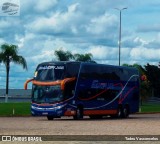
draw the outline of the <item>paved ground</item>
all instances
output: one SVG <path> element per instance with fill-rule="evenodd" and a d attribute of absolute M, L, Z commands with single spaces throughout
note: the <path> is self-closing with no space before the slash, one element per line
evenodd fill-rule
<path fill-rule="evenodd" d="M 52 121 L 48 121 L 46 117 L 0 117 L 0 135 L 5 134 L 15 135 L 20 135 L 24 134 L 33 135 L 33 134 L 38 135 L 160 135 L 160 114 L 138 114 L 134 115 L 131 115 L 130 118 L 126 119 L 115 119 L 107 118 L 99 120 L 92 120 L 86 117 L 84 120 L 79 120 L 77 121 L 72 119 L 72 117 L 59 119 L 56 119 Z"/>
<path fill-rule="evenodd" d="M 87 117 L 82 120 L 73 120 L 72 117 L 67 117 L 60 119 L 56 119 L 52 121 L 48 121 L 46 117 L 0 117 L 0 135 L 160 135 L 160 114 L 134 114 L 136 115 L 131 115 L 130 118 L 126 119 L 115 119 L 107 118 L 99 120 L 92 120 Z"/>

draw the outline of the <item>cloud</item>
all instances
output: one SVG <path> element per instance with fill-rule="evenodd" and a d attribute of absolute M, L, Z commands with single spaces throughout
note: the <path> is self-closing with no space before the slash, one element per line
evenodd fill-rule
<path fill-rule="evenodd" d="M 44 0 L 46 1 L 42 0 L 35 1 L 31 0 L 23 0 L 22 2 L 21 0 L 20 7 L 21 11 L 21 15 L 26 16 L 28 16 L 28 14 L 32 13 L 32 17 L 34 17 L 34 15 L 37 15 L 41 13 L 45 13 L 45 15 L 48 11 L 49 10 L 53 9 L 57 4 L 58 2 L 58 0 Z"/>
<path fill-rule="evenodd" d="M 151 49 L 150 49 L 142 47 L 143 48 L 136 48 L 132 49 L 130 55 L 132 59 L 136 60 L 140 60 L 141 61 L 147 59 L 150 61 L 157 61 L 155 60 L 159 59 L 160 55 L 160 49 L 153 49 L 155 48 Z"/>
<path fill-rule="evenodd" d="M 52 8 L 57 4 L 57 0 L 44 0 L 46 1 L 42 0 L 38 0 L 38 1 L 35 6 L 34 9 L 40 12 L 44 12 Z"/>
<path fill-rule="evenodd" d="M 44 17 L 46 16 L 39 17 L 32 22 L 26 25 L 26 28 L 30 31 L 39 33 L 44 34 L 55 34 L 55 35 L 59 34 L 59 35 L 63 34 L 67 32 L 74 33 L 77 31 L 75 26 L 74 25 L 78 20 L 78 13 L 77 15 L 76 10 L 79 4 L 77 3 L 67 7 L 69 8 L 64 12 L 58 12 L 60 11 L 55 12 L 49 17 Z M 73 21 L 74 19 L 75 21 L 75 22 Z"/>
<path fill-rule="evenodd" d="M 127 39 L 122 41 L 122 47 L 132 48 L 145 45 L 148 43 L 146 41 L 139 37 L 135 37 L 131 38 L 128 37 Z"/>
<path fill-rule="evenodd" d="M 87 32 L 91 33 L 92 34 L 98 35 L 102 35 L 102 36 L 107 34 L 108 33 L 113 32 L 114 28 L 117 28 L 117 22 L 118 24 L 117 17 L 111 14 L 106 13 L 103 15 L 101 15 L 97 17 L 92 18 L 90 22 L 86 27 Z"/>
<path fill-rule="evenodd" d="M 160 24 L 156 24 L 152 25 L 148 25 L 138 26 L 137 30 L 135 31 L 144 33 L 155 32 L 160 32 Z"/>
<path fill-rule="evenodd" d="M 160 47 L 160 41 L 158 40 L 151 40 L 153 41 L 149 41 L 145 46 L 146 48 L 150 48 L 159 49 Z"/>
<path fill-rule="evenodd" d="M 158 33 L 160 29 L 158 15 L 157 17 L 158 7 L 155 8 L 155 4 L 159 1 L 154 2 L 146 1 L 144 4 L 143 0 L 131 2 L 132 1 L 116 0 L 112 1 L 100 0 L 96 1 L 90 0 L 80 0 L 76 1 L 72 0 L 67 1 L 65 0 L 40 0 L 36 1 L 30 0 L 23 0 L 20 4 L 20 17 L 0 17 L 0 44 L 5 43 L 15 44 L 19 46 L 19 54 L 26 58 L 28 65 L 28 70 L 26 73 L 20 66 L 12 64 L 11 71 L 11 85 L 9 86 L 23 88 L 23 81 L 28 78 L 32 78 L 36 67 L 39 63 L 46 61 L 56 60 L 54 53 L 55 50 L 60 48 L 71 51 L 73 54 L 78 53 L 93 53 L 93 59 L 99 63 L 113 64 L 118 65 L 118 54 L 119 18 L 119 13 L 113 8 L 118 8 L 129 7 L 123 14 L 125 17 L 122 22 L 123 26 L 122 33 L 121 58 L 121 63 L 127 63 L 132 64 L 135 62 L 142 64 L 146 64 L 148 62 L 156 63 L 159 59 L 159 50 L 160 42 L 159 44 L 160 37 Z M 4 65 L 0 65 L 0 70 L 4 70 L 0 75 L 5 81 L 5 69 Z M 156 10 L 153 13 L 152 9 Z"/>

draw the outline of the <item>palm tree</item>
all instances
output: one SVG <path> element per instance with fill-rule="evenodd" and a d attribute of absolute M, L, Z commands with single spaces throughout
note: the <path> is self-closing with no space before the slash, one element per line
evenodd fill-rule
<path fill-rule="evenodd" d="M 9 77 L 10 63 L 12 62 L 23 66 L 23 69 L 27 69 L 27 63 L 25 59 L 26 58 L 21 57 L 23 56 L 18 55 L 18 46 L 14 45 L 10 44 L 12 45 L 7 44 L 3 44 L 2 46 L 1 44 L 0 59 L 0 63 L 4 63 L 6 67 L 6 103 L 8 99 L 8 95 L 9 81 Z"/>
<path fill-rule="evenodd" d="M 89 62 L 91 62 L 96 63 L 96 62 L 92 60 L 92 54 L 91 53 L 87 53 L 85 54 L 75 54 L 74 57 L 76 61 Z"/>
<path fill-rule="evenodd" d="M 56 50 L 55 53 L 55 55 L 59 61 L 70 61 L 68 60 L 73 59 L 73 56 L 71 52 L 67 51 L 65 52 L 64 50 L 60 49 L 61 50 Z"/>

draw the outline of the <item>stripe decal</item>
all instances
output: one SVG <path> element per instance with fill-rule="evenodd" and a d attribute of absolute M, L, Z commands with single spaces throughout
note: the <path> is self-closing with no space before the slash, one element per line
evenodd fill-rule
<path fill-rule="evenodd" d="M 97 107 L 93 107 L 85 108 L 83 109 L 88 109 L 88 110 L 92 109 L 96 109 L 104 107 L 110 104 L 115 101 L 118 97 L 120 97 L 124 90 L 127 86 L 130 80 L 134 77 L 139 77 L 139 75 L 132 75 L 126 83 L 122 89 L 117 95 L 114 99 L 107 103 L 103 105 Z M 130 91 L 129 89 L 129 91 L 125 97 L 125 98 L 122 99 L 121 102 L 125 99 L 128 95 L 135 87 L 133 87 L 133 89 L 132 87 Z M 122 86 L 122 85 L 121 84 L 121 86 Z"/>
<path fill-rule="evenodd" d="M 110 115 L 117 114 L 117 110 L 84 110 L 83 113 L 84 116 L 95 115 Z M 66 111 L 64 114 L 64 116 L 72 116 L 76 115 L 76 111 Z"/>
<path fill-rule="evenodd" d="M 86 115 L 104 115 L 117 114 L 117 110 L 84 110 L 83 114 Z"/>

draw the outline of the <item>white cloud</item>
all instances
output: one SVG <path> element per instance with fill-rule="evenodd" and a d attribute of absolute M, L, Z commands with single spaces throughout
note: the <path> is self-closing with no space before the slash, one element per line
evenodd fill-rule
<path fill-rule="evenodd" d="M 130 53 L 131 58 L 135 60 L 141 60 L 139 61 L 144 60 L 148 59 L 146 60 L 150 61 L 155 61 L 159 59 L 160 57 L 160 49 L 153 49 L 155 48 L 151 49 L 142 47 L 140 48 L 141 47 L 137 48 L 133 48 Z"/>
<path fill-rule="evenodd" d="M 11 26 L 11 23 L 8 21 L 4 20 L 0 20 L 0 29 L 2 29 L 7 28 Z"/>
<path fill-rule="evenodd" d="M 76 27 L 72 27 L 73 24 L 76 19 L 78 19 L 78 15 L 76 13 L 76 8 L 77 8 L 79 4 L 77 3 L 68 7 L 68 10 L 65 12 L 59 12 L 59 11 L 52 13 L 53 14 L 49 17 L 39 17 L 32 22 L 25 26 L 28 30 L 40 33 L 49 33 L 54 34 L 68 32 L 70 31 L 70 27 L 73 31 L 73 28 L 75 33 L 75 28 Z"/>
<path fill-rule="evenodd" d="M 57 4 L 57 0 L 38 0 L 38 2 L 36 2 L 35 7 L 34 7 L 36 11 L 44 12 L 51 8 L 52 8 Z"/>
<path fill-rule="evenodd" d="M 67 1 L 65 0 L 23 0 L 21 3 L 21 11 L 19 17 L 0 17 L 0 44 L 5 42 L 19 45 L 19 54 L 26 58 L 28 65 L 28 71 L 22 74 L 27 78 L 32 77 L 35 69 L 38 63 L 45 61 L 55 60 L 54 51 L 60 48 L 71 51 L 73 54 L 78 53 L 93 53 L 93 59 L 99 63 L 118 64 L 118 47 L 117 43 L 119 34 L 118 27 L 119 29 L 119 13 L 113 9 L 115 8 L 128 7 L 127 11 L 122 15 L 122 35 L 121 58 L 121 63 L 127 63 L 131 64 L 135 62 L 142 64 L 146 64 L 148 62 L 156 63 L 160 57 L 160 40 L 159 25 L 160 21 L 157 15 L 153 15 L 152 10 L 154 7 L 149 3 L 158 3 L 153 1 L 152 2 L 146 1 L 145 4 L 142 0 L 134 2 L 121 0 L 108 1 L 104 0 L 92 1 L 94 0 L 80 0 L 76 1 L 72 0 Z M 13 69 L 17 69 L 17 65 L 12 65 L 13 75 L 15 77 L 19 77 Z M 154 23 L 153 25 L 148 23 L 146 27 L 141 27 L 146 21 Z M 0 68 L 5 70 L 5 67 L 1 63 Z M 138 27 L 140 32 L 137 33 L 136 27 Z M 2 78 L 2 73 L 1 71 L 0 76 Z M 23 71 L 20 68 L 19 72 Z M 149 13 L 150 17 L 147 17 Z M 158 13 L 158 6 L 157 11 Z"/>
<path fill-rule="evenodd" d="M 112 29 L 116 26 L 114 25 L 117 25 L 117 17 L 111 14 L 106 13 L 103 15 L 101 15 L 97 17 L 91 19 L 90 23 L 89 24 L 86 28 L 88 32 L 92 34 L 96 34 L 100 35 L 102 34 L 104 35 L 105 34 L 106 36 L 107 32 L 111 32 L 111 30 L 114 31 L 114 29 Z"/>
<path fill-rule="evenodd" d="M 127 47 L 132 48 L 139 46 L 143 46 L 149 43 L 147 41 L 142 39 L 143 38 L 137 37 L 130 37 L 132 38 L 126 37 L 125 40 L 122 41 L 122 47 L 126 47 L 129 48 Z"/>
<path fill-rule="evenodd" d="M 119 49 L 110 48 L 112 47 L 98 46 L 92 46 L 91 48 L 90 46 L 89 52 L 92 53 L 93 57 L 95 58 L 93 59 L 102 60 L 111 60 L 112 58 L 112 60 L 117 58 L 116 52 L 117 54 L 118 50 Z"/>

